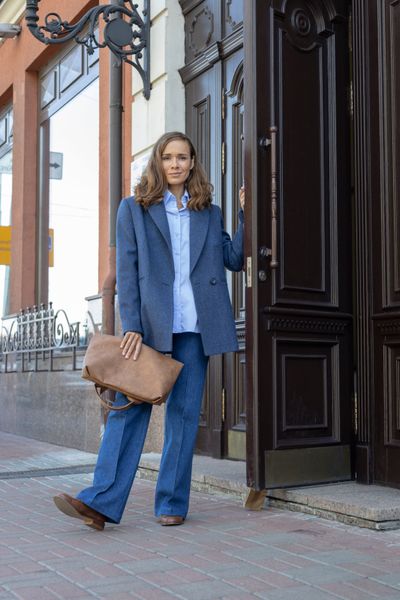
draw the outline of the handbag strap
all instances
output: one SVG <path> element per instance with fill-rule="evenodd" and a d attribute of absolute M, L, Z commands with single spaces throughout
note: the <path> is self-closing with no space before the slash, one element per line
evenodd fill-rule
<path fill-rule="evenodd" d="M 99 399 L 102 405 L 109 410 L 113 410 L 120 411 L 125 410 L 131 407 L 131 406 L 139 403 L 127 397 L 128 403 L 122 406 L 116 406 L 110 401 L 105 400 L 102 395 L 108 388 L 102 386 L 96 383 L 95 382 L 94 386 Z"/>

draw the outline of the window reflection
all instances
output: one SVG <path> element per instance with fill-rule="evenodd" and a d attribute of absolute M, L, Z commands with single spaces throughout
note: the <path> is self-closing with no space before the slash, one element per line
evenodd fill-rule
<path fill-rule="evenodd" d="M 50 118 L 49 197 L 49 245 L 54 245 L 49 254 L 50 265 L 54 256 L 54 266 L 49 266 L 49 299 L 56 309 L 65 309 L 71 321 L 83 321 L 86 308 L 85 296 L 98 293 L 98 196 L 99 118 L 99 109 L 98 80 L 96 80 Z"/>
<path fill-rule="evenodd" d="M 12 182 L 12 151 L 10 151 L 0 158 L 0 226 L 11 226 L 11 221 Z M 8 314 L 9 310 L 10 290 L 9 291 L 10 273 L 10 265 L 0 264 L 0 317 Z M 6 242 L 7 236 L 5 230 L 2 230 L 0 241 L 1 248 L 4 250 L 8 247 L 10 252 L 10 245 Z M 5 259 L 0 262 L 7 262 L 8 259 L 5 257 L 6 251 L 1 256 Z"/>

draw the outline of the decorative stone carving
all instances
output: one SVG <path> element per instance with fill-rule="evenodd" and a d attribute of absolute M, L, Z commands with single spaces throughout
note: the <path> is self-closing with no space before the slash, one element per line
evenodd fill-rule
<path fill-rule="evenodd" d="M 280 2 L 275 10 L 284 23 L 283 29 L 292 45 L 301 50 L 306 51 L 312 50 L 322 42 L 321 38 L 326 37 L 333 33 L 331 22 L 331 16 L 323 1 L 319 2 L 314 2 L 314 0 L 291 0 L 293 1 Z"/>
<path fill-rule="evenodd" d="M 349 325 L 349 322 L 336 320 L 309 319 L 282 317 L 267 318 L 267 327 L 269 331 L 298 331 L 314 333 L 315 332 L 331 333 L 336 334 L 344 334 L 346 329 Z"/>
<path fill-rule="evenodd" d="M 195 55 L 196 56 L 203 52 L 209 44 L 214 30 L 214 15 L 206 5 L 205 7 L 195 14 L 188 31 L 188 45 Z"/>
<path fill-rule="evenodd" d="M 241 345 L 245 343 L 245 331 L 246 330 L 242 329 L 243 330 L 237 329 L 237 337 L 239 345 Z"/>
<path fill-rule="evenodd" d="M 383 320 L 379 322 L 377 322 L 377 327 L 380 331 L 381 333 L 385 335 L 392 334 L 399 334 L 400 332 L 400 319 L 396 319 L 398 320 Z"/>
<path fill-rule="evenodd" d="M 306 1 L 303 7 L 293 9 L 287 13 L 285 21 L 287 26 L 287 34 L 292 44 L 302 50 L 311 50 L 315 48 L 318 42 L 318 36 L 319 32 L 317 27 L 316 16 Z"/>
<path fill-rule="evenodd" d="M 233 0 L 226 0 L 226 5 L 225 9 L 226 21 L 232 28 L 235 28 L 241 21 L 235 20 L 237 19 L 233 17 L 232 12 L 232 6 Z"/>
<path fill-rule="evenodd" d="M 302 36 L 306 36 L 310 33 L 311 29 L 311 22 L 309 17 L 303 9 L 296 9 L 292 14 L 291 20 L 293 28 L 297 31 L 298 34 Z"/>

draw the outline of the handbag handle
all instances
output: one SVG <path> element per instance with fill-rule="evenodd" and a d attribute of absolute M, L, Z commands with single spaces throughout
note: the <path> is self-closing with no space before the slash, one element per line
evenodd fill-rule
<path fill-rule="evenodd" d="M 114 406 L 112 402 L 104 399 L 101 394 L 103 394 L 109 388 L 107 388 L 95 383 L 94 386 L 99 399 L 102 405 L 109 410 L 115 410 L 120 411 L 125 410 L 129 408 L 133 405 L 141 403 L 140 401 L 135 401 L 127 396 L 128 403 L 122 406 Z"/>

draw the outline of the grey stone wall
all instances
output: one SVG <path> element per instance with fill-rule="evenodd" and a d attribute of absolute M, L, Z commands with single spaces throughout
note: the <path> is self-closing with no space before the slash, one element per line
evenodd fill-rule
<path fill-rule="evenodd" d="M 93 389 L 93 385 L 81 379 L 79 371 L 63 371 L 61 372 L 49 372 L 9 373 L 0 375 L 0 430 L 35 439 L 96 453 L 99 445 L 101 420 L 100 404 Z"/>
<path fill-rule="evenodd" d="M 101 427 L 101 407 L 92 384 L 81 379 L 80 371 L 63 371 L 61 372 L 37 372 L 0 374 L 0 430 L 6 432 L 90 452 L 97 452 L 100 441 Z M 160 452 L 162 447 L 164 407 L 154 407 L 145 446 L 145 452 Z"/>

